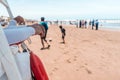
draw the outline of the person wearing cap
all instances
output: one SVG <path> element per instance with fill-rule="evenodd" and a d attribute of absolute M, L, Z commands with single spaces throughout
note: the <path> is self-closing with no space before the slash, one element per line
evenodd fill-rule
<path fill-rule="evenodd" d="M 48 26 L 46 22 L 45 23 L 45 19 L 46 18 L 42 17 L 41 18 L 40 26 L 41 25 L 44 27 L 45 31 L 45 36 L 43 37 L 41 37 L 41 41 L 43 48 L 42 46 L 41 50 L 45 49 L 45 47 L 44 43 L 45 41 L 48 46 L 47 47 L 49 50 L 50 46 L 46 39 L 48 28 Z"/>

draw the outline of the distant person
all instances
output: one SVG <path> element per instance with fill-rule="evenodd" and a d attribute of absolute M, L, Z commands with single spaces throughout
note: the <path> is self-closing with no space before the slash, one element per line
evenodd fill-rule
<path fill-rule="evenodd" d="M 86 21 L 82 20 L 82 25 L 81 23 L 82 27 L 83 28 L 84 28 L 85 22 Z"/>
<path fill-rule="evenodd" d="M 94 28 L 93 29 L 94 26 L 94 19 L 92 22 L 92 31 Z"/>
<path fill-rule="evenodd" d="M 82 23 L 80 19 L 79 24 L 79 28 L 81 28 Z"/>
<path fill-rule="evenodd" d="M 96 29 L 97 31 L 98 29 L 99 23 L 97 19 L 95 23 Z"/>
<path fill-rule="evenodd" d="M 61 24 L 59 27 L 61 31 L 62 35 L 63 44 L 64 42 L 65 44 L 65 39 L 66 31 L 62 26 Z"/>
<path fill-rule="evenodd" d="M 87 21 L 85 19 L 85 28 L 87 28 Z"/>
<path fill-rule="evenodd" d="M 89 22 L 89 26 L 91 26 L 91 19 Z"/>
<path fill-rule="evenodd" d="M 77 19 L 76 24 L 77 29 L 78 27 L 78 23 L 79 21 Z"/>
<path fill-rule="evenodd" d="M 58 19 L 56 22 L 56 23 L 58 27 L 59 22 Z"/>
<path fill-rule="evenodd" d="M 45 23 L 45 19 L 46 18 L 42 17 L 41 18 L 40 26 L 41 25 L 44 27 L 45 31 L 45 36 L 43 37 L 41 37 L 41 41 L 43 48 L 42 46 L 41 50 L 45 49 L 45 47 L 44 43 L 45 41 L 48 46 L 47 47 L 49 50 L 50 46 L 46 39 L 48 28 L 48 26 L 46 22 Z"/>
<path fill-rule="evenodd" d="M 72 23 L 73 22 L 69 21 L 69 24 L 72 25 Z"/>

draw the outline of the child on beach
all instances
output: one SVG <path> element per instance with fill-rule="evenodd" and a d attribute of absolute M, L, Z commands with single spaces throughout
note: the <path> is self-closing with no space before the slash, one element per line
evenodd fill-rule
<path fill-rule="evenodd" d="M 63 44 L 64 42 L 65 44 L 65 39 L 66 31 L 62 26 L 61 24 L 59 27 L 61 31 L 62 35 Z"/>

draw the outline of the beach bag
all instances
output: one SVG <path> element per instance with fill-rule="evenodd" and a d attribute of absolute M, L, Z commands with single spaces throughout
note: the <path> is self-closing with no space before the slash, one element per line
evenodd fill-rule
<path fill-rule="evenodd" d="M 32 73 L 34 77 L 34 80 L 49 80 L 47 74 L 43 65 L 41 61 L 38 57 L 37 55 L 36 55 L 32 52 L 30 52 L 30 64 Z"/>

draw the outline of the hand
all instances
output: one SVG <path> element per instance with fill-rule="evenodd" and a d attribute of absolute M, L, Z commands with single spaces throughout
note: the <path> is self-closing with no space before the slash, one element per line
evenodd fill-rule
<path fill-rule="evenodd" d="M 45 35 L 45 30 L 43 26 L 39 24 L 35 24 L 31 25 L 27 25 L 27 27 L 33 27 L 35 29 L 35 33 L 36 35 L 40 35 L 42 37 L 46 36 Z"/>

